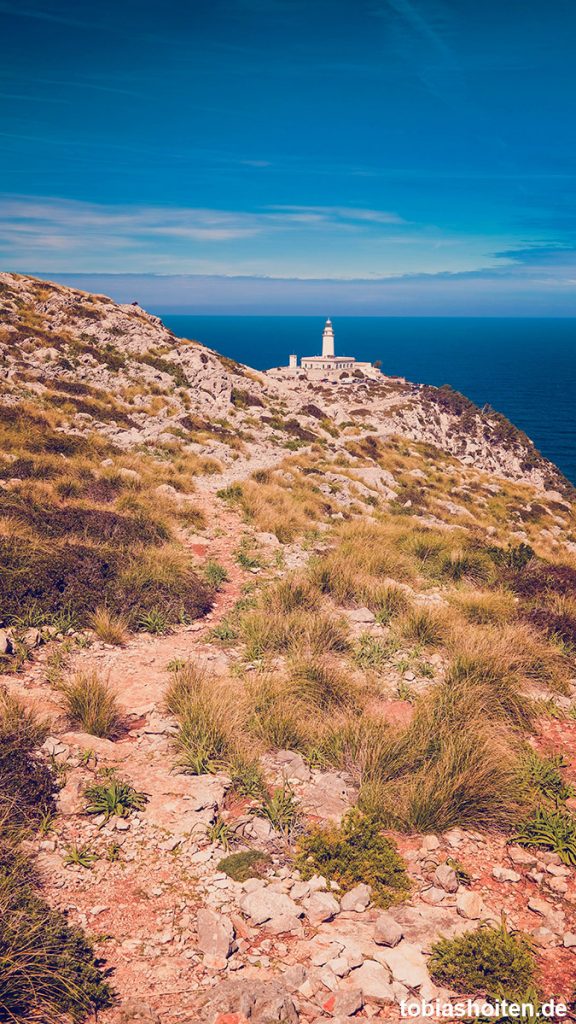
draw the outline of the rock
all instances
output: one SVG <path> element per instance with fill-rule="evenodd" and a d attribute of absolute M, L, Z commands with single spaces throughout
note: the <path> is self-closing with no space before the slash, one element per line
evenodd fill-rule
<path fill-rule="evenodd" d="M 304 782 L 308 782 L 311 777 L 311 772 L 301 754 L 295 751 L 285 750 L 279 750 L 274 759 L 279 766 L 285 779 L 290 780 Z"/>
<path fill-rule="evenodd" d="M 368 623 L 374 623 L 376 620 L 375 614 L 365 607 L 358 608 L 346 611 L 346 616 L 351 623 L 365 624 Z"/>
<path fill-rule="evenodd" d="M 231 979 L 222 982 L 205 994 L 199 1005 L 201 1020 L 209 1024 L 216 1024 L 220 1014 L 241 1014 L 253 1024 L 260 1024 L 264 1021 L 269 1022 L 285 1022 L 285 1024 L 298 1024 L 299 1016 L 294 1000 L 280 980 L 260 981 L 253 977 L 244 979 Z"/>
<path fill-rule="evenodd" d="M 394 1003 L 394 994 L 390 980 L 390 973 L 383 965 L 374 960 L 365 960 L 362 966 L 352 971 L 346 980 L 342 983 L 344 987 L 354 991 L 361 991 L 364 998 L 372 1000 L 382 1005 Z"/>
<path fill-rule="evenodd" d="M 64 785 L 57 795 L 57 804 L 59 813 L 63 815 L 74 815 L 82 813 L 85 807 L 86 801 L 84 797 L 84 785 L 81 780 L 73 777 L 69 777 Z"/>
<path fill-rule="evenodd" d="M 516 883 L 520 881 L 522 876 L 517 872 L 511 869 L 504 868 L 503 866 L 495 865 L 492 871 L 492 875 L 497 881 Z"/>
<path fill-rule="evenodd" d="M 514 865 L 530 868 L 537 865 L 537 857 L 524 848 L 519 846 L 510 845 L 507 849 L 508 856 Z"/>
<path fill-rule="evenodd" d="M 149 1004 L 139 999 L 135 999 L 124 1002 L 120 1010 L 120 1024 L 160 1024 L 160 1018 L 150 1006 Z"/>
<path fill-rule="evenodd" d="M 141 482 L 142 479 L 141 474 L 137 471 L 129 468 L 123 467 L 118 467 L 116 471 L 116 475 L 122 479 L 128 481 L 137 482 Z"/>
<path fill-rule="evenodd" d="M 563 937 L 563 946 L 566 948 L 576 949 L 576 933 L 565 933 Z"/>
<path fill-rule="evenodd" d="M 543 917 L 548 917 L 554 913 L 554 909 L 550 903 L 545 900 L 536 897 L 532 897 L 528 901 L 527 905 L 529 910 Z"/>
<path fill-rule="evenodd" d="M 370 902 L 371 892 L 371 886 L 361 883 L 342 896 L 340 903 L 341 911 L 348 911 L 363 912 L 368 906 Z"/>
<path fill-rule="evenodd" d="M 445 890 L 436 886 L 429 886 L 429 887 L 421 891 L 420 896 L 421 900 L 426 903 L 435 906 L 443 903 L 447 895 Z"/>
<path fill-rule="evenodd" d="M 483 901 L 481 897 L 478 893 L 470 891 L 464 891 L 457 896 L 456 907 L 459 914 L 463 917 L 470 920 L 478 920 L 483 916 L 485 909 Z"/>
<path fill-rule="evenodd" d="M 265 923 L 265 928 L 266 932 L 276 935 L 285 934 L 303 934 L 303 927 L 299 918 L 293 915 L 283 914 Z"/>
<path fill-rule="evenodd" d="M 286 915 L 295 919 L 302 915 L 302 911 L 290 897 L 284 894 L 271 891 L 267 886 L 262 886 L 253 891 L 246 893 L 240 901 L 240 908 L 251 920 L 254 924 L 258 925 L 270 920 L 279 918 Z"/>
<path fill-rule="evenodd" d="M 318 892 L 313 894 L 304 901 L 303 905 L 306 916 L 311 925 L 316 925 L 331 919 L 340 912 L 340 906 L 337 900 L 330 893 Z"/>
<path fill-rule="evenodd" d="M 425 835 L 422 841 L 421 849 L 426 852 L 431 852 L 436 850 L 440 847 L 440 842 L 437 836 L 433 835 Z"/>
<path fill-rule="evenodd" d="M 360 989 L 351 989 L 347 991 L 341 990 L 335 993 L 328 998 L 323 1005 L 323 1009 L 335 1016 L 350 1017 L 360 1010 L 361 1010 L 364 1004 L 363 994 Z"/>
<path fill-rule="evenodd" d="M 546 886 L 555 893 L 562 895 L 566 894 L 568 890 L 568 886 L 565 880 L 559 877 L 548 877 L 546 880 Z"/>
<path fill-rule="evenodd" d="M 354 805 L 354 794 L 338 773 L 332 772 L 314 772 L 311 782 L 302 784 L 300 792 L 300 801 L 303 811 L 324 820 L 332 821 L 339 823 L 342 817 Z"/>
<path fill-rule="evenodd" d="M 411 989 L 416 989 L 422 986 L 431 986 L 431 980 L 429 976 L 424 955 L 418 946 L 402 941 L 394 948 L 381 948 L 376 955 L 379 961 L 389 968 L 395 981 L 402 983 Z"/>
<path fill-rule="evenodd" d="M 402 928 L 389 913 L 381 913 L 375 922 L 374 935 L 374 941 L 379 945 L 390 947 L 396 947 L 404 935 Z"/>
<path fill-rule="evenodd" d="M 287 969 L 282 975 L 282 981 L 288 989 L 290 991 L 297 989 L 305 982 L 307 973 L 302 964 L 296 964 Z"/>
<path fill-rule="evenodd" d="M 0 630 L 0 656 L 7 654 L 13 654 L 14 650 L 12 638 L 9 635 L 5 630 Z"/>
<path fill-rule="evenodd" d="M 458 889 L 458 880 L 456 872 L 448 863 L 441 863 L 436 869 L 434 877 L 439 886 L 448 893 L 456 893 Z"/>
<path fill-rule="evenodd" d="M 198 935 L 197 945 L 199 949 L 208 957 L 226 960 L 231 953 L 234 936 L 234 928 L 229 918 L 208 908 L 203 908 L 198 911 L 196 926 Z"/>

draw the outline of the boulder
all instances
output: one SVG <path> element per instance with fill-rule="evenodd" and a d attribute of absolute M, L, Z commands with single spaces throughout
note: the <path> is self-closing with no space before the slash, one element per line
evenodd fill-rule
<path fill-rule="evenodd" d="M 12 638 L 9 635 L 6 630 L 0 630 L 0 655 L 13 654 L 14 650 Z"/>
<path fill-rule="evenodd" d="M 371 892 L 371 886 L 361 883 L 342 896 L 340 904 L 342 911 L 354 911 L 360 913 L 367 909 L 370 902 Z"/>
<path fill-rule="evenodd" d="M 361 991 L 364 998 L 371 1000 L 382 1005 L 394 1003 L 394 994 L 391 983 L 389 970 L 381 964 L 374 960 L 365 960 L 362 966 L 352 971 L 346 980 L 342 983 L 343 987 L 355 991 Z"/>
<path fill-rule="evenodd" d="M 434 876 L 435 880 L 442 889 L 449 893 L 456 893 L 458 889 L 458 879 L 455 869 L 445 862 L 437 866 Z"/>
<path fill-rule="evenodd" d="M 381 913 L 375 922 L 374 935 L 374 939 L 377 944 L 382 946 L 393 947 L 397 946 L 403 936 L 403 932 L 402 928 L 389 913 Z"/>
<path fill-rule="evenodd" d="M 516 871 L 512 869 L 508 869 L 500 865 L 493 866 L 492 877 L 498 881 L 516 883 L 520 881 L 522 876 Z"/>
<path fill-rule="evenodd" d="M 324 892 L 317 892 L 308 897 L 303 903 L 305 914 L 310 924 L 315 925 L 331 919 L 340 912 L 340 906 L 337 900 L 330 893 Z"/>
<path fill-rule="evenodd" d="M 260 981 L 253 977 L 244 979 L 234 979 L 223 981 L 204 995 L 200 1002 L 200 1019 L 208 1024 L 215 1024 L 221 1014 L 240 1014 L 249 1019 L 252 1024 L 283 1022 L 287 1024 L 298 1024 L 299 1016 L 294 1000 L 280 980 Z"/>
<path fill-rule="evenodd" d="M 456 905 L 458 913 L 463 917 L 470 920 L 477 920 L 483 917 L 485 910 L 484 904 L 482 898 L 478 893 L 470 891 L 464 891 L 458 895 Z"/>
<path fill-rule="evenodd" d="M 198 911 L 197 919 L 198 947 L 205 956 L 226 960 L 231 952 L 234 939 L 234 928 L 229 918 L 208 908 L 203 908 Z"/>
<path fill-rule="evenodd" d="M 302 916 L 302 909 L 286 894 L 271 891 L 269 887 L 263 886 L 251 892 L 246 893 L 240 901 L 240 909 L 250 918 L 252 923 L 256 925 L 262 924 L 267 921 L 287 916 L 291 918 L 297 918 Z"/>
<path fill-rule="evenodd" d="M 410 989 L 417 989 L 423 986 L 431 987 L 431 982 L 424 955 L 418 946 L 402 941 L 394 948 L 382 948 L 376 954 L 378 961 L 388 967 L 392 974 L 393 980 L 402 983 Z"/>

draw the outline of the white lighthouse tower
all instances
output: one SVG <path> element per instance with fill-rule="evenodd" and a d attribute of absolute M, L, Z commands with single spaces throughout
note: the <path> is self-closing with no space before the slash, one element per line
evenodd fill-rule
<path fill-rule="evenodd" d="M 335 354 L 334 343 L 334 334 L 332 324 L 330 319 L 327 319 L 323 332 L 322 339 L 322 358 L 333 358 Z"/>

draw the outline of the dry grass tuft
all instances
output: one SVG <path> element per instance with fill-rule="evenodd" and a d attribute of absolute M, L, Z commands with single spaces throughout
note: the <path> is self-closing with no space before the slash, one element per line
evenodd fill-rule
<path fill-rule="evenodd" d="M 98 638 L 105 643 L 117 646 L 122 646 L 127 642 L 128 636 L 128 621 L 124 616 L 116 614 L 105 606 L 100 606 L 94 613 L 91 620 L 91 625 Z"/>
<path fill-rule="evenodd" d="M 86 732 L 97 737 L 112 738 L 117 734 L 121 724 L 121 716 L 115 692 L 107 681 L 102 680 L 95 668 L 78 672 L 69 680 L 61 684 L 59 688 L 63 698 L 63 707 L 70 724 L 75 727 L 81 727 Z"/>

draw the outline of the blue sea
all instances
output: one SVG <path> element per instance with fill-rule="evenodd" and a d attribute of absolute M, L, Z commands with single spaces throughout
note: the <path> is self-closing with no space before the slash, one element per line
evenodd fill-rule
<path fill-rule="evenodd" d="M 566 476 L 576 485 L 576 319 L 401 318 L 337 316 L 334 327 L 337 354 L 352 355 L 361 360 L 381 360 L 384 373 L 403 376 L 412 381 L 437 385 L 449 384 L 481 406 L 486 403 L 501 412 L 531 437 L 540 451 L 559 466 Z M 212 316 L 178 315 L 158 311 L 165 323 L 179 336 L 193 338 L 228 356 L 260 370 L 288 363 L 288 354 L 309 355 L 319 353 L 324 319 L 310 316 Z"/>

